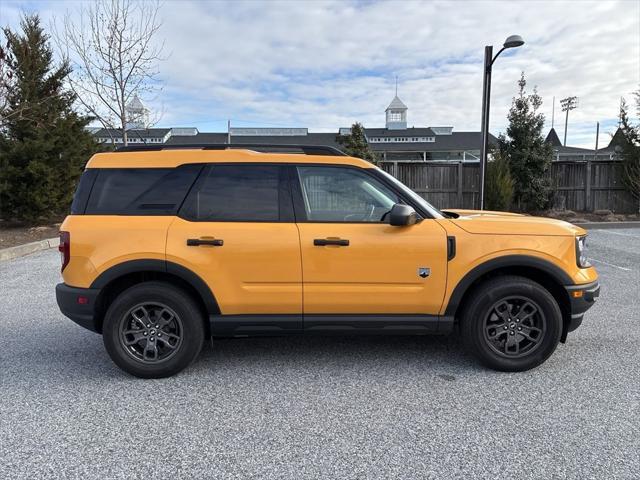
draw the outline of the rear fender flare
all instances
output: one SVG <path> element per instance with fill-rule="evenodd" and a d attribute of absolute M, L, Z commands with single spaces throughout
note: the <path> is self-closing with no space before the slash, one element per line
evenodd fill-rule
<path fill-rule="evenodd" d="M 209 314 L 214 314 L 219 312 L 219 307 L 216 299 L 213 293 L 205 281 L 198 275 L 189 269 L 181 265 L 175 263 L 162 260 L 152 259 L 142 259 L 138 260 L 127 261 L 114 266 L 101 273 L 93 282 L 90 287 L 93 289 L 101 289 L 105 287 L 115 280 L 128 274 L 144 272 L 158 272 L 171 274 L 181 279 L 193 287 L 201 298 Z"/>

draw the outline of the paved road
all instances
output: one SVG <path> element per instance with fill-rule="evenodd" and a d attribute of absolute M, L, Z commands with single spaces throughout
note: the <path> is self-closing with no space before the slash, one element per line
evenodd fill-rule
<path fill-rule="evenodd" d="M 602 278 L 602 296 L 579 330 L 542 367 L 526 373 L 506 374 L 484 370 L 463 352 L 457 338 L 290 338 L 219 340 L 186 372 L 172 379 L 143 381 L 123 375 L 108 359 L 99 336 L 80 329 L 57 312 L 53 291 L 59 269 L 57 252 L 49 251 L 0 264 L 0 478 L 143 478 L 403 478 L 639 478 L 640 467 L 640 229 L 591 232 L 591 252 Z"/>

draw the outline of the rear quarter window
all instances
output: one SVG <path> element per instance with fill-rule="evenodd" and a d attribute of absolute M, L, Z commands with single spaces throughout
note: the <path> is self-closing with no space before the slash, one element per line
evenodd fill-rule
<path fill-rule="evenodd" d="M 170 215 L 176 214 L 185 197 L 202 168 L 202 165 L 183 165 L 173 169 L 155 168 L 99 169 L 96 176 L 84 214 L 95 215 Z"/>
<path fill-rule="evenodd" d="M 77 188 L 73 197 L 70 213 L 74 215 L 84 214 L 89 196 L 98 172 L 96 169 L 87 169 L 82 174 Z"/>

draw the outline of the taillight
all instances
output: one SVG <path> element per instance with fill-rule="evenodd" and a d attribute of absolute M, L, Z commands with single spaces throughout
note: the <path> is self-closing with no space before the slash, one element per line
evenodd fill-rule
<path fill-rule="evenodd" d="M 70 259 L 70 233 L 65 231 L 59 231 L 59 237 L 60 241 L 58 249 L 60 253 L 61 259 L 61 273 L 68 264 Z"/>

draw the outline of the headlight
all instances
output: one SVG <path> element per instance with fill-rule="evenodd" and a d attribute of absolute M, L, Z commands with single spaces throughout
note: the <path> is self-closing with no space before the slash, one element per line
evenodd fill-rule
<path fill-rule="evenodd" d="M 591 266 L 587 258 L 587 251 L 586 236 L 576 237 L 576 255 L 577 263 L 578 267 L 582 268 L 586 268 Z"/>

